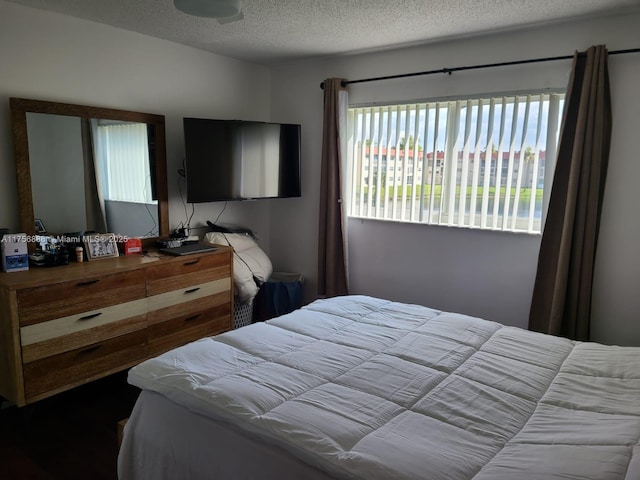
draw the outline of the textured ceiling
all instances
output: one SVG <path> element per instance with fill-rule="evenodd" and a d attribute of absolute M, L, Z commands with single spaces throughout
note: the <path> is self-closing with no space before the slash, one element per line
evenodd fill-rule
<path fill-rule="evenodd" d="M 598 16 L 640 9 L 640 0 L 368 0 L 242 0 L 244 19 L 221 25 L 217 20 L 190 16 L 175 9 L 172 0 L 8 0 L 15 3 L 102 23 L 248 61 L 267 64 L 302 57 L 340 54 L 434 41 L 443 39 L 516 28 L 579 17 Z"/>

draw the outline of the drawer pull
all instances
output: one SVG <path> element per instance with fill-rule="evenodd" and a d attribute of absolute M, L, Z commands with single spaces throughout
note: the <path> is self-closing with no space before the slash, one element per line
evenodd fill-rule
<path fill-rule="evenodd" d="M 193 293 L 201 289 L 199 288 L 201 287 L 196 287 L 185 291 L 184 294 L 188 294 Z"/>
<path fill-rule="evenodd" d="M 77 286 L 81 287 L 84 286 L 88 286 L 99 282 L 101 280 L 99 279 L 94 279 L 92 280 L 85 281 L 83 282 L 77 283 Z"/>
<path fill-rule="evenodd" d="M 102 312 L 98 312 L 96 313 L 95 313 L 83 316 L 78 319 L 80 321 L 84 321 L 92 319 L 102 315 Z"/>
<path fill-rule="evenodd" d="M 103 346 L 101 345 L 96 345 L 89 347 L 82 350 L 79 353 L 82 355 L 88 354 L 93 352 L 101 348 Z"/>
<path fill-rule="evenodd" d="M 199 314 L 195 315 L 193 315 L 185 319 L 185 322 L 190 322 L 195 320 L 201 317 L 201 315 Z"/>
<path fill-rule="evenodd" d="M 184 263 L 183 266 L 188 266 L 198 264 L 200 260 L 199 259 L 195 259 Z"/>

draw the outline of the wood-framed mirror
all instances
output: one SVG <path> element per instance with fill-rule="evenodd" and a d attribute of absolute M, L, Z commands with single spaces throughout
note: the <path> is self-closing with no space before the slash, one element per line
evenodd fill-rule
<path fill-rule="evenodd" d="M 142 237 L 145 245 L 169 233 L 165 124 L 164 116 L 123 110 L 10 97 L 10 104 L 16 169 L 20 225 L 21 231 L 29 235 L 36 234 L 36 226 L 54 235 L 89 231 L 103 233 L 109 232 L 128 237 Z"/>

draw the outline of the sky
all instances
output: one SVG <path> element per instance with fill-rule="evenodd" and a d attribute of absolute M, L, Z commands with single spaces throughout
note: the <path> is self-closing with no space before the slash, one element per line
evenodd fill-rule
<path fill-rule="evenodd" d="M 370 107 L 374 110 L 372 126 L 370 113 L 356 115 L 356 139 L 370 139 L 372 144 L 384 146 L 395 146 L 396 140 L 412 137 L 417 138 L 417 144 L 428 151 L 444 150 L 447 137 L 447 125 L 450 112 L 452 127 L 456 128 L 457 150 L 462 150 L 465 140 L 468 139 L 470 152 L 474 152 L 477 145 L 480 151 L 485 151 L 488 145 L 487 141 L 490 133 L 495 151 L 501 140 L 506 151 L 513 141 L 516 151 L 524 150 L 528 147 L 545 150 L 550 103 L 548 94 L 532 95 L 527 108 L 527 96 L 509 97 L 503 102 L 502 98 L 493 99 L 494 108 L 489 107 L 491 100 L 487 99 L 454 102 L 449 101 L 406 105 L 391 108 L 391 114 L 387 107 Z M 427 145 L 425 149 L 425 119 L 427 119 Z M 560 116 L 564 100 L 560 99 L 558 112 Z M 418 109 L 418 123 L 416 131 L 416 109 Z M 481 114 L 477 113 L 482 101 Z M 457 121 L 454 121 L 458 105 Z M 471 113 L 467 123 L 467 116 L 470 109 Z M 433 128 L 437 121 L 438 129 Z M 354 110 L 366 111 L 366 108 Z M 514 112 L 516 121 L 514 126 Z"/>

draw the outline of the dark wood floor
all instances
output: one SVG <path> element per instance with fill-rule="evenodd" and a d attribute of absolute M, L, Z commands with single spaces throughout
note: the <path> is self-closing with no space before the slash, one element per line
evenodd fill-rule
<path fill-rule="evenodd" d="M 0 411 L 0 480 L 72 480 L 79 479 L 116 480 L 117 440 L 117 422 L 129 416 L 139 392 L 136 388 L 126 384 L 126 371 L 21 408 L 10 407 Z"/>

